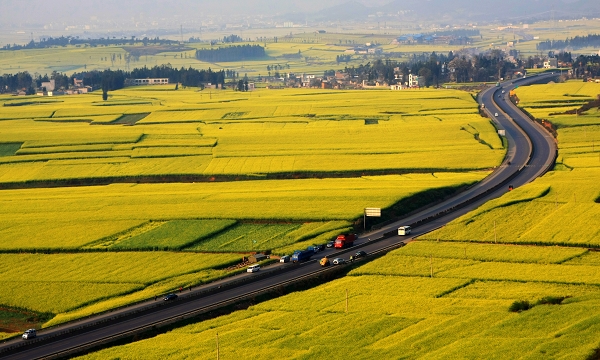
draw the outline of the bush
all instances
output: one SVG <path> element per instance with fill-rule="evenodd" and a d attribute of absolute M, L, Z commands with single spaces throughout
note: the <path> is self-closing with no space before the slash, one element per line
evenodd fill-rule
<path fill-rule="evenodd" d="M 566 298 L 567 297 L 558 297 L 548 296 L 538 300 L 537 304 L 543 305 L 542 304 L 554 305 L 558 305 L 562 303 Z"/>
<path fill-rule="evenodd" d="M 528 310 L 533 307 L 527 300 L 520 300 L 513 302 L 509 308 L 510 313 L 511 312 L 519 312 Z"/>

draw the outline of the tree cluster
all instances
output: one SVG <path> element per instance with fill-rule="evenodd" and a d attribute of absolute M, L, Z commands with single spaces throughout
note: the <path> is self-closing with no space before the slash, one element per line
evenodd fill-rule
<path fill-rule="evenodd" d="M 33 87 L 33 79 L 31 75 L 27 72 L 20 72 L 16 74 L 4 74 L 0 79 L 0 93 L 5 93 L 23 90 L 25 90 L 27 94 L 34 94 L 35 90 Z"/>
<path fill-rule="evenodd" d="M 497 81 L 505 76 L 508 70 L 513 69 L 518 65 L 504 59 L 502 51 L 493 51 L 487 54 L 481 54 L 469 57 L 456 55 L 452 51 L 446 55 L 433 53 L 429 54 L 415 55 L 409 61 L 399 62 L 391 60 L 378 60 L 373 63 L 343 69 L 347 74 L 354 78 L 368 81 L 383 80 L 391 84 L 402 83 L 406 82 L 409 74 L 415 74 L 423 78 L 425 86 L 436 86 L 445 81 L 468 82 L 478 82 Z"/>
<path fill-rule="evenodd" d="M 554 40 L 543 41 L 537 44 L 537 49 L 542 51 L 546 50 L 557 49 L 564 49 L 570 47 L 574 49 L 578 49 L 588 47 L 600 47 L 600 35 L 596 34 L 591 34 L 584 36 L 577 36 L 563 40 L 554 41 Z"/>
<path fill-rule="evenodd" d="M 210 62 L 228 62 L 261 59 L 266 58 L 266 53 L 264 48 L 259 45 L 239 45 L 235 46 L 232 46 L 214 49 L 201 49 L 196 51 L 196 58 L 201 61 Z"/>
<path fill-rule="evenodd" d="M 249 81 L 240 79 L 237 83 L 236 90 L 244 92 L 245 91 L 249 91 L 249 87 L 248 82 Z"/>
<path fill-rule="evenodd" d="M 243 40 L 240 36 L 232 34 L 233 35 L 225 36 L 223 38 L 223 42 L 226 43 L 231 43 L 242 42 Z"/>
<path fill-rule="evenodd" d="M 352 55 L 337 55 L 336 58 L 337 65 L 338 64 L 342 62 L 348 63 L 349 62 L 352 60 Z"/>
<path fill-rule="evenodd" d="M 583 77 L 585 81 L 590 77 L 600 77 L 600 55 L 595 55 L 589 56 L 581 55 L 577 57 L 573 63 L 573 70 L 576 76 Z"/>

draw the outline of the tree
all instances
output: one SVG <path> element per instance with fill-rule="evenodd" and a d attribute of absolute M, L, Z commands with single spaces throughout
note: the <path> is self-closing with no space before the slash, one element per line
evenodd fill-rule
<path fill-rule="evenodd" d="M 418 75 L 424 79 L 424 84 L 427 88 L 428 87 L 431 85 L 432 77 L 432 73 L 430 69 L 426 67 L 423 67 L 419 70 Z"/>
<path fill-rule="evenodd" d="M 237 84 L 237 91 L 244 91 L 244 81 L 240 79 Z"/>

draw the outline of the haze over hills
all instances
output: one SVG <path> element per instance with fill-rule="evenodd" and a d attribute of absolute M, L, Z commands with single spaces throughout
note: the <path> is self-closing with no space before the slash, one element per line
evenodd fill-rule
<path fill-rule="evenodd" d="M 279 19 L 331 21 L 356 20 L 365 20 L 375 18 L 395 17 L 408 21 L 440 21 L 445 22 L 509 20 L 518 21 L 530 18 L 540 18 L 584 16 L 592 17 L 600 14 L 600 3 L 596 0 L 535 0 L 531 1 L 507 0 L 500 2 L 492 0 L 475 1 L 471 0 L 379 0 L 375 1 L 363 0 L 304 0 L 300 1 L 264 0 L 227 0 L 223 1 L 199 0 L 80 0 L 76 1 L 60 0 L 51 1 L 41 0 L 2 0 L 3 9 L 0 13 L 0 22 L 6 26 L 20 26 L 27 24 L 71 23 L 95 21 L 109 22 L 170 20 L 174 25 L 183 21 L 196 21 L 213 16 L 221 17 L 223 21 L 248 16 L 266 18 L 275 16 Z"/>

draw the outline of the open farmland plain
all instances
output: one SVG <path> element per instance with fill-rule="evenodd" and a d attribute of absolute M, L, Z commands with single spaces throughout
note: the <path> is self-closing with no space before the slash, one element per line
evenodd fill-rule
<path fill-rule="evenodd" d="M 105 103 L 99 94 L 50 98 L 1 96 L 0 122 L 0 254 L 5 265 L 0 277 L 0 332 L 18 331 L 28 327 L 49 326 L 149 299 L 182 287 L 195 286 L 243 271 L 242 257 L 257 251 L 287 254 L 315 243 L 327 242 L 341 232 L 353 230 L 365 207 L 391 208 L 401 200 L 416 199 L 425 191 L 435 189 L 447 194 L 483 179 L 504 158 L 505 148 L 491 123 L 477 114 L 477 104 L 469 94 L 452 90 L 426 90 L 406 92 L 263 90 L 247 93 L 158 86 L 114 91 Z M 23 267 L 53 270 L 40 277 L 33 277 Z"/>
<path fill-rule="evenodd" d="M 407 358 L 525 358 L 529 359 L 560 358 L 586 358 L 598 345 L 597 330 L 599 314 L 597 307 L 600 300 L 600 278 L 598 274 L 598 258 L 594 252 L 577 248 L 521 246 L 417 241 L 365 265 L 357 267 L 346 277 L 309 290 L 290 294 L 223 317 L 183 327 L 147 340 L 108 349 L 82 357 L 86 359 L 120 358 L 133 360 L 143 353 L 145 358 L 156 359 L 212 358 L 216 356 L 215 336 L 218 332 L 220 358 L 229 359 L 244 357 L 252 349 L 261 348 L 260 352 L 253 354 L 253 358 L 266 359 L 284 355 L 289 358 L 323 358 L 335 353 L 354 359 L 395 358 L 400 354 Z M 517 301 L 528 302 L 533 308 L 520 312 L 512 312 L 508 309 Z M 346 291 L 349 296 L 346 310 Z"/>
<path fill-rule="evenodd" d="M 400 35 L 414 33 L 438 33 L 445 30 L 417 30 L 404 23 L 387 22 L 388 27 L 383 33 L 374 31 L 366 23 L 341 27 L 335 24 L 320 24 L 316 28 L 305 27 L 293 29 L 285 28 L 268 28 L 245 29 L 241 35 L 236 29 L 229 29 L 186 33 L 184 28 L 184 38 L 197 37 L 205 39 L 221 39 L 234 33 L 252 41 L 236 43 L 264 46 L 267 56 L 263 59 L 240 62 L 227 62 L 209 63 L 195 59 L 195 50 L 215 47 L 208 42 L 200 43 L 186 43 L 182 46 L 156 47 L 151 44 L 144 46 L 140 40 L 133 46 L 128 39 L 120 46 L 97 46 L 81 45 L 12 51 L 0 51 L 0 73 L 14 73 L 21 71 L 50 75 L 54 71 L 66 73 L 105 69 L 124 70 L 133 67 L 150 67 L 169 64 L 175 68 L 188 67 L 232 70 L 253 77 L 268 76 L 267 66 L 277 66 L 294 73 L 319 73 L 344 66 L 355 67 L 383 56 L 355 54 L 354 47 L 370 43 L 379 45 L 388 58 L 404 61 L 416 55 L 462 51 L 466 45 L 432 44 L 418 43 L 408 44 L 393 42 Z M 477 28 L 480 32 L 480 36 L 471 36 L 472 43 L 467 47 L 475 47 L 482 52 L 513 41 L 513 48 L 525 57 L 539 55 L 536 45 L 540 41 L 559 40 L 598 33 L 600 29 L 597 19 L 576 19 L 556 22 L 544 21 L 516 27 L 478 24 Z M 31 40 L 28 33 L 20 35 L 10 34 L 11 40 L 5 38 L 7 34 L 0 34 L 0 45 L 16 43 L 26 44 Z M 337 55 L 353 55 L 348 63 L 336 63 Z M 597 52 L 597 47 L 574 50 L 584 54 Z M 220 44 L 216 46 L 229 46 L 229 44 Z M 317 33 L 323 29 L 327 33 Z M 46 30 L 51 36 L 52 30 Z M 178 34 L 176 40 L 181 40 Z M 15 36 L 23 38 L 17 40 Z M 539 41 L 532 38 L 539 37 Z"/>
<path fill-rule="evenodd" d="M 546 111 L 544 118 L 558 127 L 559 156 L 556 169 L 530 184 L 514 190 L 445 226 L 379 259 L 354 267 L 348 276 L 310 290 L 290 294 L 217 319 L 186 326 L 147 340 L 108 349 L 82 357 L 86 359 L 117 358 L 134 358 L 142 352 L 149 358 L 180 358 L 216 356 L 215 335 L 219 337 L 220 358 L 238 358 L 259 347 L 262 351 L 253 357 L 265 359 L 283 355 L 290 358 L 320 358 L 338 354 L 355 359 L 421 357 L 439 359 L 458 358 L 587 359 L 597 354 L 600 344 L 597 337 L 600 314 L 599 238 L 600 152 L 596 150 L 598 118 L 596 108 L 579 115 L 552 115 L 555 103 L 563 104 L 574 97 L 590 101 L 600 92 L 600 86 L 570 82 L 565 84 L 539 85 L 517 90 L 520 101 L 529 112 Z M 584 102 L 578 101 L 566 109 L 579 108 Z"/>

